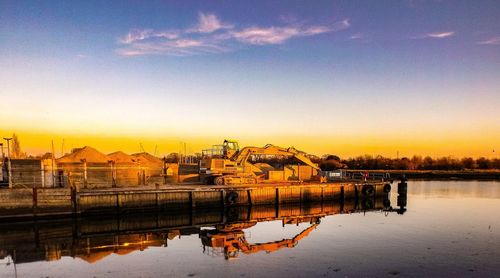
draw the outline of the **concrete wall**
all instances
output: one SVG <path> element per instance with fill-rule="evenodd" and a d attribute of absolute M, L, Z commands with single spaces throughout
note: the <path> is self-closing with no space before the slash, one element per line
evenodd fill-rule
<path fill-rule="evenodd" d="M 226 188 L 195 188 L 191 190 L 181 189 L 176 190 L 168 189 L 156 189 L 107 191 L 86 191 L 78 192 L 73 188 L 0 189 L 0 217 L 30 214 L 43 215 L 54 213 L 67 214 L 75 212 L 80 213 L 100 213 L 133 210 L 173 210 L 189 208 L 217 208 L 222 206 L 229 207 L 252 205 L 268 205 L 333 201 L 338 200 L 348 205 L 352 199 L 355 207 L 373 208 L 376 198 L 388 199 L 388 193 L 384 191 L 384 183 L 378 184 L 320 184 L 300 185 L 266 186 Z M 366 187 L 373 187 L 372 193 L 367 194 Z"/>
<path fill-rule="evenodd" d="M 40 214 L 50 213 L 65 214 L 73 212 L 73 205 L 72 201 L 71 190 L 67 188 L 15 188 L 13 189 L 4 189 L 0 190 L 0 216 L 17 215 L 31 214 L 42 213 Z"/>

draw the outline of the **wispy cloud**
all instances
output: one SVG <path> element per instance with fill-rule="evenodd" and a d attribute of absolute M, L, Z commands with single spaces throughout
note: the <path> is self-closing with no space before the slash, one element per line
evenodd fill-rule
<path fill-rule="evenodd" d="M 215 42 L 213 42 L 201 39 L 175 39 L 177 40 L 155 41 L 147 41 L 135 42 L 127 47 L 118 49 L 117 53 L 124 56 L 162 55 L 179 56 L 189 56 L 207 53 L 218 53 L 231 50 Z"/>
<path fill-rule="evenodd" d="M 238 31 L 231 32 L 232 36 L 237 40 L 244 43 L 256 45 L 277 44 L 281 44 L 294 37 L 301 37 L 312 36 L 324 33 L 342 30 L 350 26 L 348 19 L 330 26 L 319 26 L 299 27 L 301 26 L 271 27 L 264 28 L 256 27 L 248 28 Z"/>
<path fill-rule="evenodd" d="M 299 35 L 300 31 L 295 28 L 291 27 L 276 27 L 262 28 L 255 27 L 251 28 L 247 28 L 240 31 L 233 32 L 231 35 L 237 40 L 241 42 L 258 45 L 271 44 L 279 44 L 284 42 L 292 37 Z"/>
<path fill-rule="evenodd" d="M 89 56 L 88 55 L 79 53 L 78 55 L 77 53 L 76 57 L 79 59 L 85 59 L 91 57 Z"/>
<path fill-rule="evenodd" d="M 445 32 L 435 32 L 429 33 L 422 35 L 414 37 L 412 38 L 415 39 L 442 39 L 451 37 L 455 35 L 455 32 L 453 31 L 449 31 Z"/>
<path fill-rule="evenodd" d="M 362 33 L 356 33 L 352 35 L 348 38 L 351 40 L 355 40 L 364 39 L 365 37 L 366 36 Z"/>
<path fill-rule="evenodd" d="M 329 25 L 306 25 L 289 23 L 281 26 L 237 28 L 233 24 L 225 23 L 218 18 L 215 14 L 203 13 L 199 13 L 198 18 L 198 22 L 192 27 L 182 30 L 173 30 L 159 31 L 151 29 L 134 29 L 130 31 L 124 36 L 118 39 L 118 43 L 122 46 L 115 51 L 120 55 L 125 56 L 160 55 L 187 56 L 209 53 L 217 53 L 231 51 L 237 44 L 260 45 L 269 45 L 282 44 L 293 38 L 313 36 L 325 33 L 339 31 L 349 27 L 350 23 L 348 19 Z"/>
<path fill-rule="evenodd" d="M 496 37 L 494 37 L 481 41 L 477 42 L 477 44 L 484 45 L 500 45 L 500 36 Z"/>
<path fill-rule="evenodd" d="M 151 29 L 145 29 L 141 30 L 137 29 L 132 29 L 128 34 L 123 37 L 119 39 L 119 42 L 125 44 L 129 44 L 138 41 L 146 40 L 152 38 L 157 38 L 174 39 L 178 38 L 180 32 L 176 31 L 155 31 Z"/>
<path fill-rule="evenodd" d="M 454 31 L 447 31 L 445 32 L 433 32 L 415 36 L 413 37 L 410 38 L 412 39 L 442 39 L 451 37 L 455 35 L 457 33 Z"/>
<path fill-rule="evenodd" d="M 426 34 L 425 37 L 430 38 L 434 38 L 441 39 L 451 37 L 455 35 L 455 32 L 453 31 L 449 31 L 447 32 L 435 32 Z"/>
<path fill-rule="evenodd" d="M 204 13 L 200 12 L 198 15 L 198 23 L 194 27 L 187 30 L 187 32 L 210 33 L 214 32 L 221 29 L 230 29 L 234 27 L 233 25 L 226 23 L 222 23 L 222 21 L 214 14 L 208 13 Z"/>

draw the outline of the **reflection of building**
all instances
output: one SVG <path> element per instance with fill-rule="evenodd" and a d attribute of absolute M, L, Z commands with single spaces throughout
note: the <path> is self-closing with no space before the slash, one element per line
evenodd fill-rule
<path fill-rule="evenodd" d="M 44 260 L 57 260 L 64 256 L 78 257 L 90 263 L 94 263 L 112 254 L 124 255 L 132 252 L 145 250 L 150 247 L 168 246 L 168 242 L 184 235 L 199 234 L 205 247 L 226 248 L 225 256 L 230 257 L 233 253 L 241 252 L 249 254 L 260 251 L 272 251 L 295 246 L 299 240 L 314 230 L 320 218 L 330 215 L 371 211 L 394 211 L 386 195 L 375 197 L 368 208 L 363 200 L 332 201 L 317 203 L 299 203 L 276 206 L 239 206 L 222 209 L 200 211 L 188 209 L 170 213 L 158 211 L 152 213 L 128 214 L 117 216 L 99 216 L 71 219 L 51 220 L 42 222 L 0 223 L 0 257 L 11 256 L 15 263 L 20 263 Z M 308 222 L 311 226 L 296 237 L 280 241 L 253 245 L 245 241 L 243 230 L 263 221 L 281 221 L 285 224 Z"/>

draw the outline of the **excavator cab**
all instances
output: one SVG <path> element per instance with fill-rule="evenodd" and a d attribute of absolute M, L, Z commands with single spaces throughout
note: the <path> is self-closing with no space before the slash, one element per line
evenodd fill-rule
<path fill-rule="evenodd" d="M 227 140 L 224 140 L 223 147 L 224 155 L 226 158 L 230 158 L 237 152 L 239 152 L 239 145 L 237 141 L 229 140 L 225 139 Z"/>
<path fill-rule="evenodd" d="M 262 169 L 254 165 L 248 161 L 250 157 L 255 156 L 269 155 L 274 156 L 291 156 L 312 168 L 311 173 L 315 170 L 320 171 L 319 167 L 308 158 L 305 153 L 299 151 L 292 147 L 288 148 L 283 148 L 269 144 L 262 147 L 245 147 L 240 150 L 239 146 L 237 141 L 228 140 L 224 140 L 222 147 L 222 154 L 217 156 L 211 155 L 204 156 L 200 163 L 200 180 L 206 184 L 225 185 L 248 184 L 257 184 L 264 176 Z M 297 172 L 299 172 L 297 166 Z"/>

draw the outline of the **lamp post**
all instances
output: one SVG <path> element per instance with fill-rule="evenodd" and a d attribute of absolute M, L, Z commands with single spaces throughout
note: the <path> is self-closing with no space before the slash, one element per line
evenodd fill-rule
<path fill-rule="evenodd" d="M 7 167 L 8 165 L 8 175 L 9 189 L 13 188 L 12 187 L 12 176 L 11 165 L 10 148 L 10 140 L 12 140 L 12 138 L 2 138 L 7 141 L 7 148 L 8 162 Z"/>

